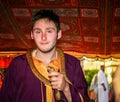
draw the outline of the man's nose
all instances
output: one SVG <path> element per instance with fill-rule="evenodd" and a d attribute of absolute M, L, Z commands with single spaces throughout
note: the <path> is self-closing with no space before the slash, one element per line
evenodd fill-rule
<path fill-rule="evenodd" d="M 46 33 L 43 33 L 41 37 L 43 39 L 41 40 L 46 40 L 47 36 L 46 38 Z"/>

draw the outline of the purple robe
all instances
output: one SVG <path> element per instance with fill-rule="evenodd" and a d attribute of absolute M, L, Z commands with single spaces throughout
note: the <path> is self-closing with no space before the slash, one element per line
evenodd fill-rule
<path fill-rule="evenodd" d="M 44 98 L 44 102 L 46 102 L 46 89 L 44 83 L 39 80 L 33 73 L 31 70 L 30 65 L 29 65 L 27 60 L 26 55 L 22 55 L 15 58 L 14 58 L 9 67 L 7 71 L 6 72 L 5 78 L 3 82 L 3 85 L 0 92 L 0 102 L 42 102 L 42 98 Z M 66 74 L 68 78 L 72 83 L 72 85 L 70 85 L 70 89 L 72 98 L 72 102 L 82 102 L 79 94 L 78 93 L 80 92 L 84 100 L 84 102 L 90 102 L 88 95 L 87 86 L 87 85 L 82 69 L 80 65 L 80 61 L 76 58 L 70 55 L 66 54 L 64 54 L 65 58 L 65 60 Z M 67 102 L 65 95 L 61 92 L 63 102 Z M 43 91 L 41 93 L 41 87 Z M 43 92 L 43 96 L 42 94 Z"/>

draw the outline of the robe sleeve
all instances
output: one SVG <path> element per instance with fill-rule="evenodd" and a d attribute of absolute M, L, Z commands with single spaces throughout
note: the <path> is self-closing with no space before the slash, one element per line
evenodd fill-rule
<path fill-rule="evenodd" d="M 13 70 L 15 67 L 14 63 L 12 62 L 14 62 L 13 60 L 9 67 L 6 71 L 5 76 L 4 78 L 2 87 L 0 91 L 0 102 L 15 102 L 15 91 L 16 87 L 14 83 L 14 79 L 13 74 L 14 74 Z"/>
<path fill-rule="evenodd" d="M 73 60 L 72 64 L 73 63 L 72 65 L 68 66 L 71 68 L 68 70 L 72 70 L 70 71 L 72 72 L 68 71 L 69 73 L 69 77 L 72 82 L 72 85 L 70 85 L 70 89 L 72 98 L 72 102 L 90 102 L 90 100 L 88 94 L 88 89 L 87 91 L 88 87 L 87 84 L 83 71 L 81 67 L 80 62 L 79 60 L 76 60 L 74 64 L 73 61 L 74 62 Z"/>
<path fill-rule="evenodd" d="M 26 65 L 24 64 L 27 62 L 25 62 L 23 57 L 17 57 L 15 58 L 14 58 L 7 69 L 6 74 L 5 72 L 5 76 L 4 78 L 2 87 L 0 91 L 0 102 L 16 102 L 16 99 L 18 87 L 21 82 L 20 80 L 23 79 L 23 76 L 20 72 L 21 68 Z M 21 77 L 18 77 L 19 76 Z"/>

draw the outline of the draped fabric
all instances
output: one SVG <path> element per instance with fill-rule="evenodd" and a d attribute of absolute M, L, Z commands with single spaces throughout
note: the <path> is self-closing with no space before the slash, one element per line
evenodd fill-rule
<path fill-rule="evenodd" d="M 33 57 L 33 61 L 35 65 L 35 66 L 39 72 L 40 73 L 47 79 L 49 80 L 48 76 L 48 72 L 45 64 L 42 62 L 38 60 Z M 51 86 L 46 84 L 45 83 L 46 89 L 46 102 L 53 102 L 54 98 L 53 97 L 53 91 Z M 50 66 L 54 68 L 56 72 L 57 71 L 58 71 L 61 66 L 60 63 L 60 58 L 59 57 L 56 59 L 51 61 L 48 66 Z"/>

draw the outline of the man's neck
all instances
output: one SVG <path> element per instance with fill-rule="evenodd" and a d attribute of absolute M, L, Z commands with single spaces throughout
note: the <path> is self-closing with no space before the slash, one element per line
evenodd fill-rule
<path fill-rule="evenodd" d="M 34 52 L 33 56 L 37 59 L 41 61 L 47 65 L 52 61 L 52 60 L 57 58 L 57 53 L 56 49 L 55 49 L 48 53 L 43 53 L 37 49 L 35 50 L 34 50 L 33 54 Z"/>

